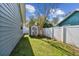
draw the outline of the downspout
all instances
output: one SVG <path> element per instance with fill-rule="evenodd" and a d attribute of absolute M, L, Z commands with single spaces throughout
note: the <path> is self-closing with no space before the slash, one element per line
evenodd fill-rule
<path fill-rule="evenodd" d="M 22 26 L 25 25 L 26 20 L 25 19 L 26 15 L 25 17 L 25 11 L 26 13 L 25 8 L 25 4 L 21 3 L 18 3 L 20 15 L 21 17 Z"/>

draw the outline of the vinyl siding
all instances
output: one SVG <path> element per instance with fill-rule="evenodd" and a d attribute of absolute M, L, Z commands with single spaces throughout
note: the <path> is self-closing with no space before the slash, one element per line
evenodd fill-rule
<path fill-rule="evenodd" d="M 10 4 L 0 4 L 0 55 L 10 55 L 11 52 L 18 42 L 22 36 L 23 35 L 21 27 L 22 25 L 22 21 L 19 10 L 20 10 L 18 4 L 8 3 Z"/>

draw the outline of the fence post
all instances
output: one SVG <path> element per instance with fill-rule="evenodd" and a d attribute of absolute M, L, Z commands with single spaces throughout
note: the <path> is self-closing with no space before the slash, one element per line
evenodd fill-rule
<path fill-rule="evenodd" d="M 64 25 L 63 30 L 63 42 L 66 43 L 66 27 Z"/>
<path fill-rule="evenodd" d="M 52 27 L 52 37 L 54 40 L 54 27 Z"/>

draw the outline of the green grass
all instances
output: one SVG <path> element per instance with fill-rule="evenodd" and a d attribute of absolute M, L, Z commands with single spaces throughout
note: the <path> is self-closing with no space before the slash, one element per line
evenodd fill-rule
<path fill-rule="evenodd" d="M 51 40 L 46 38 L 32 38 L 28 36 L 24 37 L 20 40 L 20 41 L 12 52 L 11 55 L 16 56 L 66 56 L 79 55 L 79 53 L 77 52 L 75 52 L 74 48 L 76 47 L 70 46 L 72 45 L 62 43 L 57 41 L 54 41 L 52 38 Z"/>

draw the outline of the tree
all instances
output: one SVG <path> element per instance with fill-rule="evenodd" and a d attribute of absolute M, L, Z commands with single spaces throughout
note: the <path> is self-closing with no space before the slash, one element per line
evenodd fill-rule
<path fill-rule="evenodd" d="M 45 20 L 45 22 L 43 26 L 43 28 L 48 28 L 54 26 L 47 20 Z"/>
<path fill-rule="evenodd" d="M 39 30 L 40 36 L 41 35 L 43 34 L 41 33 L 40 33 L 41 31 L 42 32 L 44 25 L 48 23 L 45 23 L 45 21 L 49 13 L 49 9 L 51 8 L 47 8 L 49 7 L 45 4 L 43 4 L 44 7 L 42 9 L 43 12 L 44 11 L 42 15 L 41 15 L 39 11 L 38 13 L 38 22 L 40 31 Z M 41 11 L 40 9 L 37 10 Z"/>

